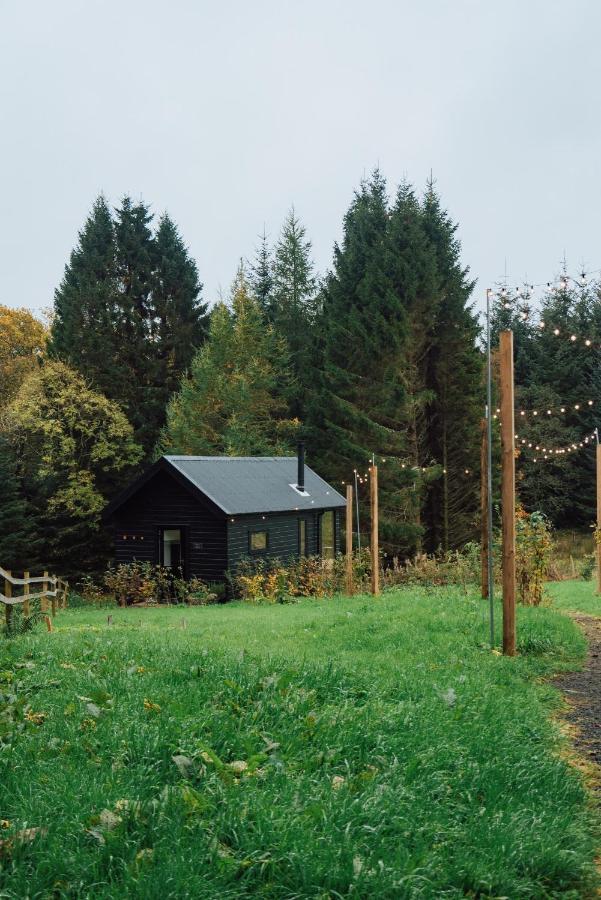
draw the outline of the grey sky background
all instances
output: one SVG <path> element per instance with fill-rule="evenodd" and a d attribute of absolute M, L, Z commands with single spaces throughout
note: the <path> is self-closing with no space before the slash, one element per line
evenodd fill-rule
<path fill-rule="evenodd" d="M 601 52 L 601 4 L 596 0 L 320 0 L 233 0 L 219 3 L 200 0 L 0 0 L 0 106 L 1 126 L 0 303 L 39 310 L 48 307 L 84 218 L 100 190 L 115 204 L 125 192 L 151 203 L 156 214 L 166 209 L 176 221 L 199 266 L 205 298 L 211 302 L 230 285 L 240 256 L 251 256 L 263 224 L 273 239 L 292 202 L 306 226 L 320 273 L 331 264 L 333 242 L 341 237 L 342 217 L 362 176 L 378 163 L 393 189 L 404 176 L 422 189 L 432 169 L 444 203 L 459 225 L 464 261 L 478 280 L 475 297 L 481 306 L 484 289 L 507 270 L 510 283 L 547 281 L 558 270 L 565 251 L 570 272 L 601 267 L 598 221 L 601 208 Z"/>

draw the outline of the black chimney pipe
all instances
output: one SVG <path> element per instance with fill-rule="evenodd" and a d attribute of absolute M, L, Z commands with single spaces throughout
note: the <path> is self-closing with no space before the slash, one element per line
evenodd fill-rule
<path fill-rule="evenodd" d="M 303 492 L 305 488 L 304 484 L 305 478 L 305 441 L 299 441 L 297 448 L 297 463 L 298 467 L 297 474 L 297 489 Z"/>

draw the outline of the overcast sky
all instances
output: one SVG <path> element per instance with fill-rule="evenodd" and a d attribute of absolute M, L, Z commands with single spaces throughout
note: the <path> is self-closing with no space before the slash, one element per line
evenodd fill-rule
<path fill-rule="evenodd" d="M 421 189 L 432 170 L 444 203 L 460 226 L 464 260 L 478 280 L 476 298 L 507 269 L 511 285 L 524 278 L 541 283 L 557 272 L 565 251 L 570 272 L 601 267 L 598 221 L 601 208 L 601 2 L 591 0 L 220 0 L 0 0 L 0 108 L 1 124 L 0 303 L 38 310 L 49 305 L 78 232 L 95 197 L 102 191 L 115 204 L 124 193 L 148 201 L 157 215 L 166 209 L 176 221 L 198 264 L 207 300 L 214 301 L 220 288 L 227 291 L 240 256 L 249 257 L 264 226 L 273 238 L 292 202 L 306 225 L 320 272 L 330 265 L 334 241 L 340 238 L 342 217 L 362 176 L 378 163 L 393 189 L 404 176 Z"/>

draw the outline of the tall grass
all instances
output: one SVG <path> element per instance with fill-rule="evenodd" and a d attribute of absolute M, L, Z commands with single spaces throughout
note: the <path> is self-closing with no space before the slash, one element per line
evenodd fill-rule
<path fill-rule="evenodd" d="M 558 756 L 559 737 L 549 717 L 559 695 L 539 678 L 553 670 L 576 664 L 584 652 L 583 639 L 570 621 L 549 609 L 519 610 L 521 658 L 509 661 L 486 650 L 485 606 L 459 589 L 403 590 L 376 600 L 364 596 L 280 606 L 114 610 L 110 627 L 104 610 L 61 613 L 54 634 L 28 634 L 0 645 L 0 689 L 6 708 L 22 699 L 26 705 L 0 721 L 0 819 L 6 820 L 0 847 L 0 897 L 272 898 L 581 897 L 594 890 L 592 823 L 580 777 Z M 15 835 L 31 826 L 48 829 L 20 842 Z"/>

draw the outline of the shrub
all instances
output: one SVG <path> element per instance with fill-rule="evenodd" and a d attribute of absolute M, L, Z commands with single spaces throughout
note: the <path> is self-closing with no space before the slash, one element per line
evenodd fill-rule
<path fill-rule="evenodd" d="M 157 567 L 153 567 L 150 563 L 134 561 L 126 564 L 120 564 L 115 568 L 109 567 L 104 576 L 104 584 L 107 589 L 114 594 L 117 603 L 121 606 L 144 602 L 157 602 L 157 594 L 159 590 L 159 584 L 154 571 Z"/>
<path fill-rule="evenodd" d="M 401 561 L 395 557 L 391 565 L 383 569 L 381 579 L 384 589 L 406 584 L 441 586 L 452 584 L 461 584 L 466 591 L 468 585 L 478 581 L 480 574 L 480 546 L 475 543 L 468 543 L 463 550 L 453 550 L 430 555 L 419 553 L 412 559 Z"/>
<path fill-rule="evenodd" d="M 597 563 L 595 551 L 592 553 L 587 555 L 581 563 L 580 566 L 580 577 L 585 581 L 590 581 L 596 568 Z"/>
<path fill-rule="evenodd" d="M 89 604 L 100 604 L 106 601 L 106 594 L 98 584 L 94 580 L 90 575 L 85 575 L 80 581 L 76 583 L 75 588 L 76 594 Z"/>
<path fill-rule="evenodd" d="M 113 593 L 118 604 L 123 606 L 138 603 L 152 604 L 161 602 L 181 604 L 205 605 L 219 600 L 219 594 L 198 578 L 194 577 L 189 580 L 184 579 L 181 570 L 173 571 L 168 568 L 145 562 L 135 561 L 127 564 L 120 564 L 115 568 L 109 567 L 104 576 L 104 584 L 107 590 Z"/>
<path fill-rule="evenodd" d="M 545 515 L 539 512 L 527 513 L 519 506 L 516 511 L 516 577 L 518 600 L 525 605 L 540 605 L 544 598 L 544 581 L 547 575 L 553 552 L 553 542 L 551 526 Z"/>

